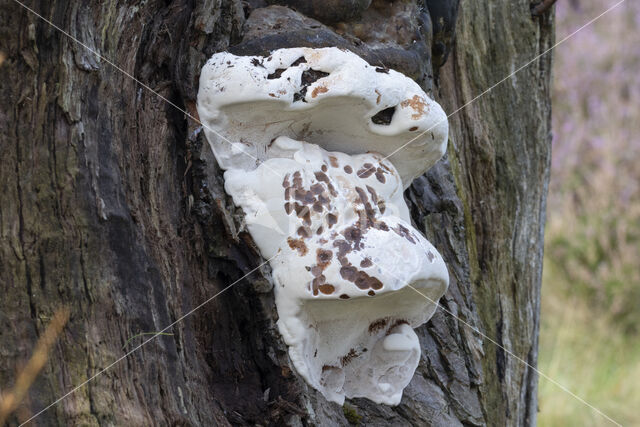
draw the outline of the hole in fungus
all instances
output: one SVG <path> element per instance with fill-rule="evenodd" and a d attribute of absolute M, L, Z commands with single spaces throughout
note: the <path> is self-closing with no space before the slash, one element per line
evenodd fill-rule
<path fill-rule="evenodd" d="M 389 125 L 391 122 L 396 109 L 397 107 L 393 106 L 380 111 L 378 113 L 371 117 L 371 121 L 375 124 L 382 125 Z"/>
<path fill-rule="evenodd" d="M 305 63 L 307 62 L 304 56 L 301 56 L 292 63 L 291 66 L 296 66 L 300 64 Z"/>
<path fill-rule="evenodd" d="M 267 79 L 275 79 L 280 78 L 283 72 L 287 70 L 283 68 L 278 68 L 280 69 L 276 69 L 274 72 L 267 75 Z"/>
<path fill-rule="evenodd" d="M 303 71 L 301 78 L 301 85 L 302 87 L 299 92 L 295 93 L 293 97 L 294 102 L 299 101 L 306 102 L 304 98 L 305 98 L 307 87 L 316 81 L 329 75 L 329 73 L 311 69 Z"/>

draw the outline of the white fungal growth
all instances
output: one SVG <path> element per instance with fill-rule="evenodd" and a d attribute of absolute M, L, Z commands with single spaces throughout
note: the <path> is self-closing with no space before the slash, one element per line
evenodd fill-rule
<path fill-rule="evenodd" d="M 413 81 L 395 71 L 374 68 L 352 53 L 333 48 L 321 49 L 302 48 L 277 50 L 269 57 L 238 57 L 225 53 L 214 55 L 203 69 L 198 97 L 198 111 L 214 154 L 225 171 L 225 190 L 244 211 L 247 228 L 265 259 L 280 254 L 271 261 L 280 331 L 288 347 L 295 370 L 328 399 L 342 404 L 345 397 L 365 397 L 379 403 L 397 405 L 420 360 L 420 344 L 413 329 L 429 320 L 448 284 L 448 272 L 440 254 L 412 225 L 402 190 L 441 156 L 446 145 L 447 127 L 445 114 Z M 383 158 L 413 137 L 431 129 L 388 160 Z M 379 113 L 393 107 L 393 114 Z"/>
<path fill-rule="evenodd" d="M 421 175 L 441 157 L 446 149 L 448 126 L 446 115 L 439 105 L 425 94 L 417 83 L 396 71 L 370 65 L 355 54 L 335 48 L 296 48 L 275 50 L 269 57 L 236 56 L 228 53 L 215 54 L 206 64 L 201 73 L 198 97 L 198 111 L 200 120 L 209 128 L 220 132 L 235 145 L 220 141 L 218 136 L 205 128 L 206 135 L 222 168 L 254 169 L 258 162 L 270 157 L 268 144 L 276 137 L 285 136 L 319 145 L 327 150 L 355 154 L 375 151 L 385 156 L 393 153 L 407 142 L 426 131 L 422 136 L 393 155 L 390 159 L 400 173 L 405 188 L 417 177 Z"/>

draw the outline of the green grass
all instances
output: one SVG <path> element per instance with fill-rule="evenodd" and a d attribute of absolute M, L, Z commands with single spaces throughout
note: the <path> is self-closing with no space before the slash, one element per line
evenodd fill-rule
<path fill-rule="evenodd" d="M 640 426 L 640 102 L 640 1 L 629 1 L 585 29 L 554 50 L 553 109 L 553 154 L 546 230 L 539 359 L 540 370 L 623 425 Z M 605 418 L 547 380 L 541 378 L 539 388 L 539 426 L 601 426 L 612 425 Z M 573 0 L 556 2 L 558 40 L 602 12 L 607 7 L 602 0 Z"/>
<path fill-rule="evenodd" d="M 574 393 L 618 422 L 626 426 L 640 426 L 640 341 L 637 336 L 625 333 L 621 326 L 607 315 L 606 307 L 594 308 L 579 294 L 572 296 L 569 290 L 573 285 L 564 280 L 564 275 L 553 268 L 548 262 L 543 283 L 539 370 L 566 387 Z M 597 426 L 612 425 L 607 420 L 549 381 L 541 377 L 539 387 L 539 426 Z"/>

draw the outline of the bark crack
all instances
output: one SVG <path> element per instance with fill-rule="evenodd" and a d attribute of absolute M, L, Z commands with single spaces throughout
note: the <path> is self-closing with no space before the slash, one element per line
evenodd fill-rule
<path fill-rule="evenodd" d="M 32 280 L 29 268 L 29 260 L 26 253 L 26 245 L 24 235 L 25 234 L 23 193 L 21 181 L 22 180 L 20 166 L 22 159 L 22 153 L 20 147 L 20 140 L 18 132 L 19 126 L 15 125 L 15 139 L 16 161 L 15 165 L 16 187 L 18 202 L 18 211 L 19 227 L 18 234 L 22 255 L 22 262 L 24 265 L 26 280 L 26 289 L 29 303 L 30 315 L 33 320 L 37 320 L 37 312 L 32 293 Z M 15 117 L 18 117 L 18 113 L 17 109 L 14 109 L 14 113 Z"/>

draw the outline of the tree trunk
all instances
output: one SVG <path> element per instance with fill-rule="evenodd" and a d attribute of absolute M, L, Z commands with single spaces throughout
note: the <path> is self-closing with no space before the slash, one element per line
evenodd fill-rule
<path fill-rule="evenodd" d="M 136 334 L 160 331 L 263 262 L 223 188 L 222 176 L 194 120 L 12 1 L 5 0 L 0 11 L 0 51 L 7 55 L 0 68 L 0 393 L 7 390 L 57 308 L 68 304 L 73 312 L 45 367 L 10 423 L 19 424 L 147 339 Z M 390 407 L 355 398 L 343 408 L 326 400 L 294 373 L 275 323 L 277 317 L 266 265 L 168 330 L 36 418 L 35 425 L 346 425 L 360 421 L 367 425 L 535 425 L 537 376 L 531 369 L 441 309 L 418 332 L 423 348 L 422 361 L 399 406 Z M 344 11 L 333 2 L 279 1 L 299 11 L 257 0 L 172 1 L 139 3 L 38 1 L 33 9 L 179 107 L 194 115 L 199 70 L 211 54 L 227 49 L 240 53 L 258 53 L 279 47 L 336 45 L 352 49 L 371 62 L 406 73 L 432 92 L 448 113 L 452 112 L 552 45 L 553 15 L 531 16 L 529 0 L 461 1 L 459 9 L 455 0 L 396 0 L 391 7 L 381 0 L 344 2 Z M 550 152 L 550 55 L 544 56 L 450 118 L 450 142 L 447 156 L 405 192 L 416 225 L 441 252 L 450 270 L 451 283 L 441 305 L 535 367 L 536 363 L 544 216 Z M 374 41 L 380 19 L 400 18 L 391 42 L 381 49 Z M 401 28 L 415 28 L 417 32 L 406 35 Z"/>

